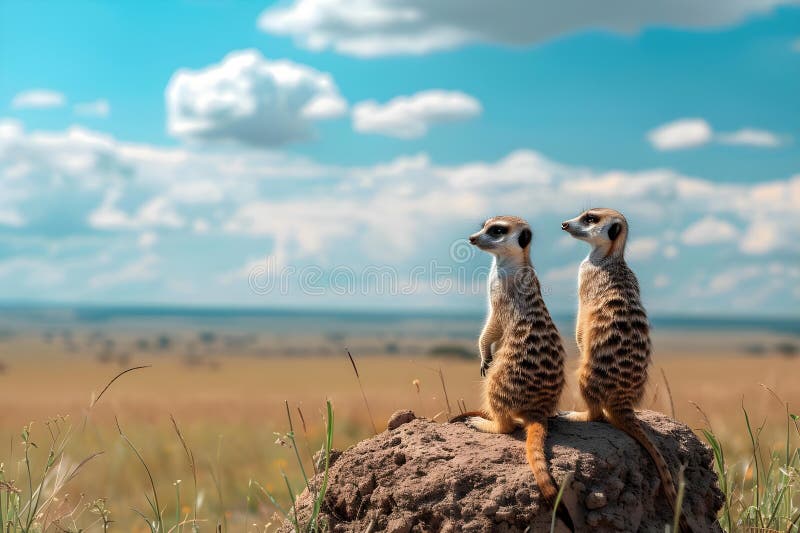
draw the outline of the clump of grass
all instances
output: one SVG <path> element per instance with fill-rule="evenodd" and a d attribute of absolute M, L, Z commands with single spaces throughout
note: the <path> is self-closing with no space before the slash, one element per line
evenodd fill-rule
<path fill-rule="evenodd" d="M 62 530 L 77 529 L 76 518 L 86 510 L 95 510 L 105 531 L 111 522 L 104 501 L 96 500 L 87 506 L 82 505 L 81 501 L 71 506 L 68 498 L 58 499 L 67 484 L 77 476 L 84 466 L 104 452 L 98 451 L 90 454 L 72 467 L 65 457 L 65 452 L 74 435 L 73 427 L 68 417 L 58 416 L 43 423 L 49 436 L 46 457 L 38 462 L 34 456 L 40 447 L 33 435 L 33 423 L 26 425 L 20 434 L 21 458 L 18 462 L 18 469 L 12 480 L 5 464 L 0 461 L 0 525 L 5 533 L 24 533 L 44 531 L 51 527 Z M 116 380 L 126 373 L 146 367 L 140 366 L 127 369 L 114 376 L 90 403 L 81 426 L 84 429 L 92 409 Z M 17 484 L 16 479 L 24 480 Z M 11 452 L 13 458 L 13 446 Z"/>
<path fill-rule="evenodd" d="M 710 427 L 701 431 L 712 449 L 720 488 L 724 495 L 724 503 L 719 520 L 722 527 L 726 532 L 745 531 L 761 532 L 778 531 L 788 533 L 800 533 L 800 439 L 800 416 L 790 413 L 788 403 L 783 402 L 773 390 L 764 387 L 781 405 L 786 424 L 786 438 L 781 450 L 763 446 L 760 439 L 766 421 L 756 428 L 752 425 L 747 409 L 742 405 L 744 423 L 750 444 L 751 457 L 742 464 L 729 464 L 726 458 L 723 445 Z"/>
<path fill-rule="evenodd" d="M 309 480 L 301 459 L 294 432 L 291 414 L 286 402 L 287 417 L 289 421 L 290 431 L 278 440 L 283 446 L 288 441 L 294 451 L 298 466 L 306 483 L 306 487 L 312 498 L 313 504 L 310 517 L 304 524 L 298 516 L 295 493 L 285 473 L 282 469 L 281 474 L 285 482 L 288 495 L 292 505 L 291 509 L 283 508 L 273 494 L 256 481 L 251 480 L 250 485 L 258 488 L 261 492 L 286 520 L 290 522 L 297 533 L 314 533 L 327 530 L 327 525 L 324 520 L 320 519 L 320 514 L 327 490 L 333 437 L 334 423 L 333 411 L 331 401 L 326 401 L 327 415 L 325 422 L 325 441 L 322 448 L 324 464 L 322 468 L 322 479 L 319 486 Z"/>

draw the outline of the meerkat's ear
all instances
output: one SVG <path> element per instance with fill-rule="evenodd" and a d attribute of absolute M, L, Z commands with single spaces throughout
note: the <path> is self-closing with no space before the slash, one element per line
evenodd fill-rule
<path fill-rule="evenodd" d="M 620 233 L 622 228 L 620 223 L 616 222 L 612 224 L 608 231 L 608 235 L 610 240 L 615 240 Z"/>
<path fill-rule="evenodd" d="M 532 237 L 532 233 L 530 229 L 524 228 L 520 233 L 518 237 L 518 242 L 521 248 L 525 249 L 524 248 L 530 244 Z"/>

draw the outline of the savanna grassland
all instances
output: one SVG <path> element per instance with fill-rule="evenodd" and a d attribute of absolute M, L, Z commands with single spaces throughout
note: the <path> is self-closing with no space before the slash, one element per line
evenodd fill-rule
<path fill-rule="evenodd" d="M 0 341 L 0 454 L 5 480 L 26 492 L 28 479 L 23 430 L 27 425 L 33 479 L 46 461 L 51 440 L 64 441 L 64 450 L 42 490 L 43 498 L 60 488 L 42 518 L 71 531 L 83 526 L 101 532 L 104 512 L 112 531 L 150 531 L 135 509 L 147 515 L 154 492 L 137 450 L 151 474 L 165 522 L 173 524 L 196 515 L 201 530 L 262 531 L 276 521 L 275 508 L 252 480 L 276 495 L 283 506 L 290 502 L 281 471 L 285 471 L 295 493 L 303 486 L 302 475 L 285 435 L 288 430 L 287 403 L 305 470 L 312 471 L 311 454 L 319 449 L 324 437 L 323 409 L 329 399 L 335 411 L 334 448 L 345 448 L 384 426 L 392 411 L 407 407 L 422 415 L 443 420 L 463 402 L 469 408 L 478 407 L 480 392 L 477 358 L 469 358 L 474 341 L 431 336 L 390 339 L 375 337 L 297 336 L 286 345 L 270 339 L 191 332 L 171 337 L 124 332 L 115 336 L 78 333 L 68 335 L 17 335 Z M 796 336 L 767 333 L 707 333 L 670 331 L 656 336 L 656 353 L 646 407 L 670 413 L 699 432 L 711 428 L 723 447 L 730 475 L 751 483 L 754 475 L 753 443 L 745 425 L 744 406 L 755 434 L 761 425 L 759 453 L 766 459 L 772 450 L 795 452 L 800 431 L 787 426 L 787 414 L 800 412 L 800 360 L 792 349 Z M 580 407 L 573 379 L 561 403 L 564 410 Z M 151 365 L 119 377 L 90 409 L 90 404 L 119 371 L 138 365 Z M 95 452 L 104 452 L 78 468 L 75 477 L 62 487 L 58 480 Z M 343 348 L 349 346 L 357 364 L 359 380 Z M 570 361 L 572 369 L 578 363 L 572 351 Z"/>

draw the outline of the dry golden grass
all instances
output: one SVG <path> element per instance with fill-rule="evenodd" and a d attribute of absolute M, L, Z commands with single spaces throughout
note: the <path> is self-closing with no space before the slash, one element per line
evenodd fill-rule
<path fill-rule="evenodd" d="M 288 431 L 284 401 L 290 403 L 302 452 L 305 440 L 297 410 L 301 408 L 308 426 L 309 449 L 317 450 L 322 440 L 322 411 L 326 399 L 332 399 L 336 414 L 334 446 L 342 449 L 371 433 L 371 425 L 351 365 L 344 352 L 338 357 L 268 358 L 234 357 L 215 358 L 215 365 L 189 366 L 178 356 L 133 357 L 128 365 L 147 363 L 153 366 L 121 377 L 92 411 L 86 410 L 92 398 L 120 368 L 31 343 L 25 350 L 38 356 L 5 358 L 6 370 L 0 377 L 0 462 L 6 462 L 6 478 L 22 479 L 19 462 L 8 458 L 19 451 L 20 428 L 34 420 L 34 440 L 47 441 L 47 432 L 41 423 L 57 414 L 68 415 L 76 433 L 66 453 L 73 463 L 95 451 L 104 451 L 67 488 L 69 505 L 105 497 L 113 519 L 125 530 L 138 527 L 132 508 L 144 509 L 147 505 L 144 496 L 149 490 L 144 471 L 115 429 L 114 416 L 145 458 L 154 476 L 167 516 L 174 515 L 175 483 L 179 478 L 184 514 L 190 510 L 193 497 L 190 468 L 169 418 L 173 414 L 197 460 L 200 513 L 210 531 L 219 521 L 234 525 L 257 524 L 260 529 L 271 520 L 274 509 L 252 493 L 248 502 L 248 482 L 251 478 L 284 495 L 280 471 L 285 468 L 298 491 L 301 485 L 291 450 L 277 445 L 275 432 Z M 741 408 L 743 401 L 756 425 L 769 416 L 775 416 L 775 438 L 771 440 L 769 425 L 763 436 L 764 442 L 782 443 L 777 435 L 786 429 L 775 399 L 760 386 L 766 385 L 797 409 L 800 404 L 800 359 L 658 353 L 645 406 L 669 413 L 674 403 L 676 417 L 697 430 L 707 424 L 690 402 L 700 405 L 731 456 L 745 456 L 748 445 Z M 460 398 L 471 408 L 478 407 L 480 392 L 477 360 L 388 357 L 354 353 L 364 388 L 379 432 L 394 409 L 411 408 L 423 416 L 445 418 L 447 409 L 438 369 L 443 371 L 451 410 L 457 413 Z M 580 407 L 572 382 L 561 404 L 566 409 Z M 668 377 L 672 403 L 660 372 Z"/>

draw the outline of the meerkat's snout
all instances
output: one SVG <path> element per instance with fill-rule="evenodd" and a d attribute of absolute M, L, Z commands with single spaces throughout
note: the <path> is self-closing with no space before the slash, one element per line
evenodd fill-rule
<path fill-rule="evenodd" d="M 588 231 L 590 224 L 586 224 L 582 217 L 578 217 L 562 222 L 561 225 L 562 230 L 568 232 L 572 237 L 583 240 L 588 236 Z"/>

